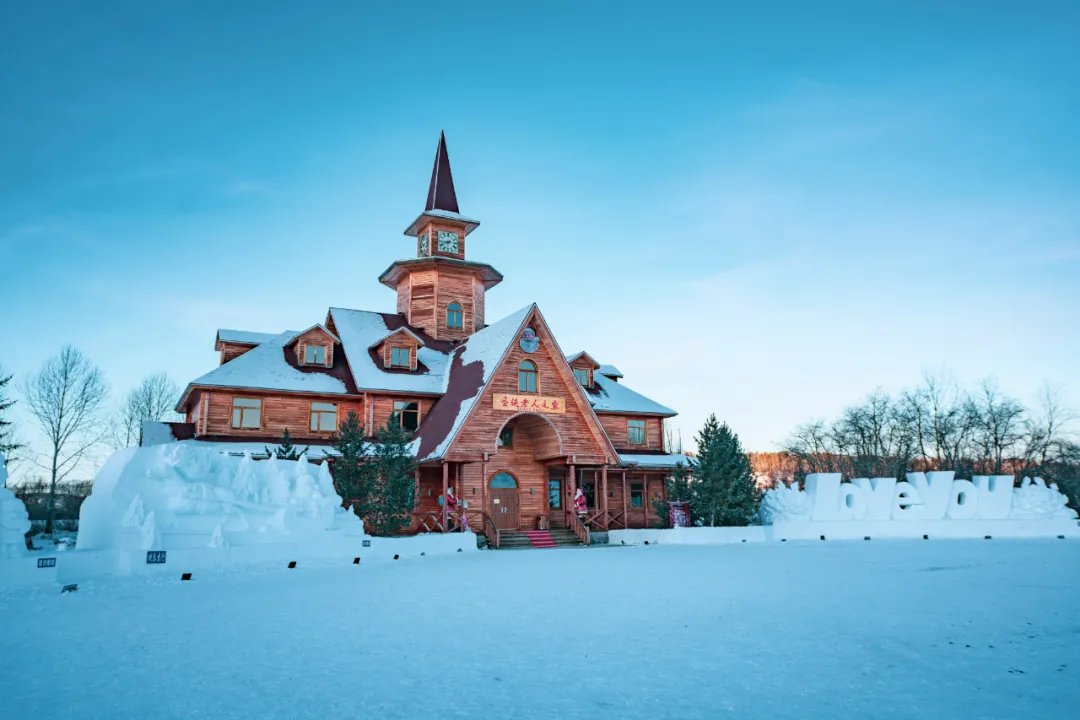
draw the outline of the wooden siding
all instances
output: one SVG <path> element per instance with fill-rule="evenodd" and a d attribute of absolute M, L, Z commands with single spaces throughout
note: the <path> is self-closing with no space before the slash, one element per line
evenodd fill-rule
<path fill-rule="evenodd" d="M 220 351 L 220 364 L 223 364 L 251 350 L 254 346 L 246 344 L 242 344 L 219 342 L 217 347 Z"/>
<path fill-rule="evenodd" d="M 330 367 L 333 365 L 333 359 L 335 343 L 332 337 L 325 331 L 320 328 L 312 328 L 293 340 L 295 347 L 296 356 L 298 364 L 304 364 L 305 348 L 309 345 L 320 345 L 326 348 L 325 353 L 325 361 L 321 366 Z"/>
<path fill-rule="evenodd" d="M 404 332 L 398 332 L 387 339 L 382 345 L 377 348 L 377 352 L 382 355 L 383 367 L 388 368 L 392 367 L 392 348 L 406 348 L 409 352 L 409 369 L 414 370 L 417 368 L 417 351 L 419 344 L 415 338 L 408 333 Z"/>
<path fill-rule="evenodd" d="M 657 416 L 629 415 L 602 413 L 597 413 L 600 421 L 612 442 L 619 451 L 650 450 L 664 450 L 663 443 L 662 417 Z M 646 445 L 629 445 L 627 420 L 644 420 L 646 424 Z"/>
<path fill-rule="evenodd" d="M 324 402 L 337 404 L 339 425 L 351 410 L 363 418 L 364 407 L 362 398 L 343 398 L 339 396 L 293 395 L 278 395 L 257 391 L 215 389 L 205 395 L 210 399 L 200 435 L 229 436 L 274 442 L 278 441 L 287 427 L 293 440 L 326 440 L 332 433 L 324 432 L 312 432 L 310 428 L 311 402 Z M 237 397 L 262 399 L 260 429 L 234 429 L 231 424 L 232 402 Z"/>
<path fill-rule="evenodd" d="M 474 275 L 467 271 L 460 271 L 454 268 L 439 268 L 436 285 L 436 316 L 435 331 L 431 333 L 436 339 L 464 339 L 474 332 L 474 303 L 473 291 Z M 449 328 L 447 324 L 447 308 L 454 301 L 462 306 L 462 328 Z"/>
<path fill-rule="evenodd" d="M 481 329 L 485 326 L 485 306 L 486 290 L 482 279 L 477 276 L 473 276 L 473 285 L 472 289 L 473 295 L 473 323 L 474 331 Z"/>
<path fill-rule="evenodd" d="M 528 359 L 537 364 L 539 384 L 538 394 L 563 397 L 567 404 L 565 414 L 543 416 L 557 431 L 563 455 L 580 455 L 578 462 L 603 463 L 609 454 L 603 429 L 594 419 L 583 390 L 573 377 L 548 330 L 534 314 L 529 323 L 537 332 L 540 339 L 540 347 L 536 353 L 527 353 L 522 350 L 516 340 L 502 365 L 495 372 L 491 381 L 474 406 L 473 412 L 452 447 L 447 459 L 469 461 L 475 460 L 481 451 L 495 451 L 498 432 L 514 415 L 510 412 L 493 408 L 493 393 L 507 393 L 518 394 L 518 367 L 522 361 Z"/>
<path fill-rule="evenodd" d="M 375 431 L 389 423 L 395 401 L 419 402 L 420 418 L 421 423 L 424 419 L 433 402 L 433 398 L 424 397 L 389 395 L 369 395 L 370 413 L 366 424 L 367 435 L 373 435 Z"/>

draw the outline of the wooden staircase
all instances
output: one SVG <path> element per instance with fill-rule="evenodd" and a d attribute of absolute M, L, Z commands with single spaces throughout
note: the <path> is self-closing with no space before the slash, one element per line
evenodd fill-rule
<path fill-rule="evenodd" d="M 583 545 L 573 531 L 565 528 L 554 528 L 548 531 L 503 531 L 500 535 L 500 549 L 546 549 L 560 547 L 579 547 Z"/>

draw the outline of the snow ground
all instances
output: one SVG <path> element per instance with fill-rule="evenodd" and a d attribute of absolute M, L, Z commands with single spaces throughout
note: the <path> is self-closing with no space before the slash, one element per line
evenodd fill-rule
<path fill-rule="evenodd" d="M 163 576 L 96 580 L 62 596 L 56 588 L 0 591 L 0 716 L 12 720 L 27 718 L 321 718 L 677 718 L 1048 718 L 1074 716 L 1080 702 L 1080 543 L 1071 540 L 977 541 L 894 541 L 630 547 L 490 552 L 380 564 L 200 572 L 187 584 Z"/>

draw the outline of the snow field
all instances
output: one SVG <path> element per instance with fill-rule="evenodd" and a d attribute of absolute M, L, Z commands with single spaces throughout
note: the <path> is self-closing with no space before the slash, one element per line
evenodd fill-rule
<path fill-rule="evenodd" d="M 0 591 L 0 655 L 7 660 L 0 680 L 4 718 L 277 718 L 558 717 L 966 718 L 1067 717 L 1080 705 L 1080 544 L 1070 540 L 831 543 L 808 542 L 484 552 L 357 566 L 303 564 L 294 570 L 257 567 L 205 569 L 189 584 L 165 575 L 89 580 L 76 593 L 60 595 L 55 587 Z"/>

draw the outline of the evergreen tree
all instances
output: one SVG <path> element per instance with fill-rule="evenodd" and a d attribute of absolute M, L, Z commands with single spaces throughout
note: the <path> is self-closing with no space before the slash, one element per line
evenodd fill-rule
<path fill-rule="evenodd" d="M 393 535 L 409 525 L 416 498 L 414 474 L 416 463 L 410 448 L 410 433 L 396 423 L 391 423 L 379 430 L 372 451 L 373 455 L 369 463 L 369 478 L 371 491 L 368 520 L 373 527 L 373 531 L 383 535 Z"/>
<path fill-rule="evenodd" d="M 6 377 L 0 369 L 0 457 L 5 467 L 15 459 L 14 454 L 18 450 L 25 446 L 15 440 L 12 422 L 4 419 L 4 414 L 17 402 L 7 396 L 7 387 L 12 378 L 11 374 Z"/>
<path fill-rule="evenodd" d="M 308 452 L 309 448 L 298 449 L 292 442 L 288 428 L 285 428 L 282 438 L 278 447 L 273 450 L 264 446 L 267 455 L 275 457 L 277 459 L 296 460 L 303 454 Z"/>
<path fill-rule="evenodd" d="M 693 469 L 697 481 L 695 497 L 696 508 L 692 508 L 706 524 L 714 526 L 737 526 L 748 525 L 756 518 L 760 496 L 755 484 L 749 459 L 743 450 L 738 437 L 726 424 L 720 424 L 714 415 L 710 415 L 698 436 L 698 456 Z"/>
<path fill-rule="evenodd" d="M 333 437 L 333 447 L 341 456 L 334 461 L 332 474 L 336 488 L 346 507 L 350 507 L 363 520 L 367 509 L 367 498 L 370 494 L 369 484 L 369 466 L 366 462 L 368 454 L 368 444 L 365 439 L 364 430 L 355 412 L 349 412 L 347 418 L 340 424 L 338 433 Z"/>

